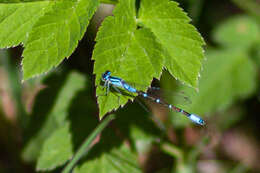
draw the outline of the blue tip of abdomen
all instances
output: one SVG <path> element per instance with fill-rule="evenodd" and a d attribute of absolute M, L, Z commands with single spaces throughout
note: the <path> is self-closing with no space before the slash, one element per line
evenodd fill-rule
<path fill-rule="evenodd" d="M 195 114 L 190 114 L 189 119 L 195 123 L 201 125 L 205 125 L 205 121 L 197 115 Z"/>

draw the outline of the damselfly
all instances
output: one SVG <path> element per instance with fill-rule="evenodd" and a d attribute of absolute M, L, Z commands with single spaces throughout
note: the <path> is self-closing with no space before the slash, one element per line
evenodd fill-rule
<path fill-rule="evenodd" d="M 175 106 L 162 101 L 161 99 L 157 98 L 152 96 L 146 92 L 140 91 L 133 87 L 122 79 L 118 77 L 111 76 L 111 72 L 110 71 L 106 71 L 106 72 L 102 74 L 102 78 L 101 78 L 104 83 L 104 87 L 106 88 L 106 95 L 109 91 L 111 86 L 116 90 L 119 92 L 121 92 L 117 89 L 119 88 L 123 89 L 131 93 L 135 93 L 140 96 L 151 100 L 156 103 L 160 104 L 170 109 L 181 113 L 191 120 L 193 122 L 200 125 L 205 125 L 205 121 L 197 115 L 195 114 L 191 114 L 182 109 Z"/>

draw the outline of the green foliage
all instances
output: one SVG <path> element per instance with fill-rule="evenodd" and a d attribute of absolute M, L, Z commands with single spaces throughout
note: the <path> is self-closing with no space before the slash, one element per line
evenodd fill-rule
<path fill-rule="evenodd" d="M 140 173 L 142 172 L 140 168 L 138 168 L 137 159 L 136 155 L 123 145 L 119 148 L 119 147 L 107 153 L 103 153 L 100 157 L 87 162 L 78 168 L 76 168 L 74 172 L 77 173 L 82 173 L 86 172 L 86 170 L 89 172 L 95 172 L 106 173 L 113 172 L 117 173 L 126 172 Z"/>
<path fill-rule="evenodd" d="M 251 97 L 257 88 L 257 67 L 254 62 L 260 63 L 259 49 L 260 39 L 259 24 L 255 19 L 247 15 L 231 17 L 213 30 L 212 41 L 218 44 L 217 48 L 206 48 L 207 61 L 203 61 L 203 49 L 204 41 L 194 26 L 190 24 L 191 20 L 177 3 L 169 0 L 143 0 L 139 1 L 131 0 L 76 0 L 54 1 L 13 0 L 9 1 L 0 0 L 0 47 L 5 48 L 21 44 L 24 48 L 22 64 L 25 80 L 47 72 L 54 67 L 58 66 L 63 59 L 70 56 L 83 36 L 90 21 L 100 2 L 115 4 L 113 15 L 105 18 L 97 34 L 95 47 L 93 53 L 95 81 L 85 80 L 86 76 L 68 69 L 52 73 L 41 84 L 45 87 L 36 95 L 29 123 L 25 130 L 24 145 L 21 157 L 28 162 L 36 162 L 36 170 L 41 171 L 57 171 L 68 162 L 62 173 L 67 173 L 75 166 L 75 173 L 88 172 L 143 172 L 138 163 L 138 154 L 154 159 L 153 152 L 163 152 L 174 158 L 174 165 L 169 164 L 159 157 L 158 162 L 163 168 L 159 172 L 194 172 L 198 166 L 197 161 L 208 136 L 199 137 L 197 130 L 202 128 L 175 129 L 179 126 L 183 128 L 190 121 L 184 116 L 171 116 L 171 122 L 167 122 L 166 118 L 158 122 L 158 117 L 163 116 L 165 112 L 148 103 L 153 113 L 148 113 L 142 108 L 136 104 L 130 104 L 113 114 L 107 114 L 125 104 L 128 100 L 134 98 L 134 94 L 110 88 L 106 96 L 106 91 L 102 86 L 101 75 L 107 70 L 111 70 L 113 76 L 117 76 L 125 80 L 137 83 L 136 88 L 145 91 L 154 78 L 166 78 L 167 73 L 187 86 L 176 87 L 190 96 L 192 104 L 188 106 L 172 103 L 190 112 L 204 116 L 224 111 L 213 124 L 222 130 L 227 129 L 235 123 L 239 122 L 244 115 L 245 109 L 240 106 L 234 110 L 228 110 L 235 102 Z M 167 83 L 171 90 L 177 89 L 168 78 Z M 106 130 L 102 131 L 113 120 L 116 114 L 116 118 Z M 96 94 L 91 86 L 94 82 L 96 87 Z M 153 161 L 151 165 L 156 167 L 157 161 Z M 193 138 L 197 138 L 198 143 L 192 142 Z M 73 62 L 73 69 L 79 65 Z M 96 105 L 95 96 L 97 96 L 98 110 Z M 200 22 L 198 13 L 196 22 Z M 211 126 L 210 121 L 205 121 Z M 150 164 L 149 159 L 145 164 Z M 172 159 L 166 158 L 172 163 Z M 233 0 L 242 2 L 243 0 Z M 203 70 L 200 74 L 203 65 Z"/>
<path fill-rule="evenodd" d="M 32 161 L 38 158 L 40 153 L 40 148 L 44 145 L 44 152 L 41 153 L 39 162 L 38 163 L 38 169 L 49 169 L 57 166 L 61 164 L 61 161 L 56 160 L 57 162 L 50 165 L 46 165 L 46 161 L 48 164 L 49 156 L 49 151 L 57 151 L 56 145 L 51 142 L 54 140 L 59 141 L 61 145 L 67 146 L 66 149 L 59 151 L 62 153 L 52 153 L 55 154 L 60 154 L 60 159 L 64 162 L 72 156 L 68 153 L 64 155 L 62 151 L 67 150 L 67 152 L 71 151 L 71 147 L 72 147 L 68 141 L 69 134 L 63 134 L 68 138 L 63 138 L 64 142 L 66 141 L 68 145 L 66 145 L 61 141 L 59 139 L 60 136 L 55 134 L 64 132 L 61 127 L 68 123 L 67 119 L 69 115 L 70 103 L 75 96 L 84 86 L 85 81 L 83 77 L 76 73 L 73 73 L 66 77 L 65 79 L 64 76 L 55 76 L 49 79 L 44 83 L 51 85 L 52 88 L 41 91 L 38 95 L 33 109 L 31 121 L 27 129 L 27 143 L 24 149 L 23 154 L 23 158 L 28 161 Z M 55 105 L 51 105 L 52 102 Z M 46 158 L 46 154 L 48 155 Z"/>
<path fill-rule="evenodd" d="M 86 30 L 88 24 L 98 5 L 98 0 L 79 0 L 77 1 L 42 1 L 11 3 L 0 3 L 0 28 L 2 32 L 0 34 L 0 47 L 6 47 L 15 46 L 23 42 L 25 48 L 23 55 L 24 58 L 22 63 L 24 75 L 24 80 L 30 78 L 48 71 L 59 64 L 65 57 L 69 57 L 75 49 L 79 41 L 83 36 Z"/>
<path fill-rule="evenodd" d="M 93 59 L 95 60 L 94 71 L 96 75 L 97 94 L 101 118 L 108 112 L 126 103 L 130 97 L 119 97 L 112 93 L 108 93 L 108 96 L 104 97 L 105 93 L 100 86 L 100 77 L 106 70 L 110 70 L 114 76 L 119 76 L 128 81 L 136 82 L 148 87 L 153 77 L 159 78 L 163 68 L 167 69 L 178 79 L 194 87 L 197 87 L 197 79 L 201 65 L 201 61 L 203 57 L 203 51 L 201 47 L 204 43 L 201 37 L 192 25 L 188 24 L 190 20 L 184 12 L 178 7 L 177 3 L 166 0 L 162 1 L 141 1 L 140 8 L 140 14 L 136 16 L 135 5 L 135 0 L 125 0 L 120 2 L 115 8 L 113 17 L 107 17 L 101 27 L 96 39 L 97 43 L 94 50 Z M 164 10 L 156 10 L 160 8 Z"/>
<path fill-rule="evenodd" d="M 28 39 L 25 45 L 25 49 L 23 53 L 23 63 L 24 79 L 27 79 L 39 74 L 43 73 L 58 65 L 65 57 L 69 57 L 77 46 L 79 40 L 82 38 L 90 19 L 92 16 L 97 6 L 97 0 L 90 1 L 84 0 L 78 1 L 59 1 L 54 4 L 48 12 L 44 14 L 34 26 L 31 31 L 29 35 Z"/>
<path fill-rule="evenodd" d="M 255 42 L 260 39 L 260 33 L 258 24 L 253 18 L 246 16 L 237 16 L 230 19 L 229 19 L 224 22 L 216 29 L 215 30 L 213 34 L 214 40 L 215 40 L 225 48 L 229 48 L 248 49 Z"/>
<path fill-rule="evenodd" d="M 83 157 L 82 160 L 75 169 L 74 172 L 93 172 L 94 170 L 97 172 L 109 172 L 113 171 L 118 172 L 141 172 L 141 171 L 137 162 L 137 153 L 143 153 L 148 152 L 152 145 L 161 134 L 159 130 L 156 126 L 151 120 L 141 107 L 138 108 L 136 104 L 131 104 L 123 110 L 117 112 L 117 116 L 118 118 L 114 120 L 114 124 L 121 130 L 123 136 L 127 137 L 130 141 L 129 145 L 125 145 L 124 141 L 117 134 L 114 129 L 108 128 L 103 132 L 99 142 L 94 146 L 86 158 Z M 131 115 L 131 119 L 125 118 Z"/>
<path fill-rule="evenodd" d="M 214 51 L 207 51 L 207 61 L 204 66 L 205 68 L 202 73 L 199 88 L 199 93 L 192 98 L 191 110 L 196 113 L 203 114 L 213 112 L 217 110 L 222 110 L 228 107 L 232 103 L 239 98 L 244 98 L 250 96 L 256 88 L 256 70 L 254 65 L 247 55 L 243 52 L 234 50 L 220 51 L 216 50 Z"/>
<path fill-rule="evenodd" d="M 197 87 L 197 82 L 203 56 L 203 51 L 202 46 L 204 42 L 202 38 L 193 26 L 189 24 L 190 20 L 177 3 L 168 0 L 158 1 L 141 1 L 140 10 L 136 11 L 136 7 L 135 0 L 123 0 L 118 3 L 114 12 L 114 17 L 107 17 L 103 23 L 96 39 L 97 43 L 94 51 L 93 58 L 95 61 L 96 86 L 100 86 L 100 77 L 103 72 L 107 70 L 111 70 L 115 74 L 127 80 L 136 82 L 148 87 L 153 77 L 159 78 L 163 68 L 168 69 L 173 76 L 191 86 Z M 87 26 L 99 3 L 97 0 L 74 0 L 69 1 L 25 1 L 9 1 L 9 4 L 4 1 L 0 2 L 0 28 L 2 32 L 0 34 L 0 47 L 6 47 L 15 46 L 21 43 L 25 46 L 22 63 L 24 80 L 44 73 L 57 66 L 65 57 L 69 57 L 75 49 L 79 41 L 83 36 Z M 130 97 L 121 98 L 118 103 L 118 96 L 109 94 L 109 97 L 99 97 L 105 93 L 99 87 L 97 90 L 98 102 L 100 106 L 100 118 L 117 107 L 125 104 Z M 17 17 L 21 18 L 18 22 L 14 22 Z M 108 1 L 108 3 L 115 3 L 118 1 Z"/>
<path fill-rule="evenodd" d="M 200 35 L 196 30 L 195 27 L 189 24 L 190 18 L 185 14 L 181 8 L 179 8 L 177 3 L 166 0 L 156 0 L 152 1 L 148 0 L 141 1 L 141 6 L 139 16 L 139 20 L 145 27 L 150 28 L 164 48 L 167 58 L 165 58 L 164 67 L 166 67 L 173 76 L 183 82 L 194 87 L 197 87 L 197 84 L 199 73 L 201 66 L 201 61 L 203 57 L 203 52 L 202 45 L 204 45 L 204 41 Z"/>
<path fill-rule="evenodd" d="M 224 49 L 210 49 L 206 51 L 207 60 L 204 65 L 204 68 L 201 75 L 199 86 L 199 93 L 190 88 L 182 86 L 180 90 L 182 90 L 186 93 L 189 93 L 192 104 L 182 108 L 201 115 L 212 113 L 217 111 L 224 110 L 230 106 L 231 104 L 239 99 L 243 99 L 251 96 L 256 89 L 257 85 L 257 69 L 250 56 L 250 49 L 259 37 L 259 27 L 255 20 L 247 16 L 242 16 L 238 17 L 235 17 L 226 21 L 214 30 L 213 37 L 216 41 L 218 41 Z M 183 118 L 172 116 L 172 120 L 175 125 L 185 126 L 187 119 Z"/>
<path fill-rule="evenodd" d="M 1 48 L 8 47 L 16 46 L 21 43 L 25 43 L 27 39 L 29 33 L 34 25 L 44 13 L 47 9 L 49 9 L 51 5 L 51 1 L 40 1 L 36 3 L 32 2 L 26 3 L 0 3 L 0 46 Z"/>
<path fill-rule="evenodd" d="M 81 164 L 76 168 L 74 172 L 78 173 L 89 172 L 99 172 L 104 173 L 109 172 L 113 172 L 117 173 L 126 172 L 140 173 L 142 172 L 138 165 L 137 161 L 137 157 L 136 153 L 130 150 L 130 148 L 120 142 L 122 141 L 117 137 L 116 137 L 114 133 L 111 129 L 107 129 L 102 136 L 101 141 L 93 147 L 93 149 L 89 155 L 88 159 L 82 164 Z"/>
<path fill-rule="evenodd" d="M 83 173 L 87 171 L 90 172 L 95 172 L 106 173 L 113 172 L 117 173 L 126 172 L 140 173 L 142 172 L 137 163 L 137 159 L 136 155 L 132 152 L 124 145 L 120 146 L 122 147 L 118 147 L 108 152 L 103 152 L 99 157 L 87 162 L 78 168 L 76 168 L 74 172 L 77 173 Z M 94 149 L 98 149 L 96 148 L 94 147 Z"/>
<path fill-rule="evenodd" d="M 51 136 L 47 138 L 44 142 L 41 153 L 38 159 L 37 166 L 37 170 L 42 170 L 51 169 L 49 170 L 56 168 L 56 167 L 64 164 L 68 159 L 72 157 L 73 151 L 73 146 L 70 132 L 69 131 L 69 126 L 70 125 L 66 124 L 61 127 L 51 134 Z"/>

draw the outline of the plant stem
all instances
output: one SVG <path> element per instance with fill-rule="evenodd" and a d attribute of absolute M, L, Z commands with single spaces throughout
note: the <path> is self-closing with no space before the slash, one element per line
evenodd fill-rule
<path fill-rule="evenodd" d="M 115 118 L 115 115 L 113 114 L 109 114 L 111 115 L 106 116 L 104 120 L 102 120 L 100 124 L 96 127 L 92 133 L 87 137 L 85 141 L 78 150 L 73 158 L 63 170 L 62 173 L 69 173 L 82 156 L 87 154 L 93 146 L 94 145 L 91 145 L 93 141 L 94 141 L 98 134 L 100 134 L 105 127 Z"/>

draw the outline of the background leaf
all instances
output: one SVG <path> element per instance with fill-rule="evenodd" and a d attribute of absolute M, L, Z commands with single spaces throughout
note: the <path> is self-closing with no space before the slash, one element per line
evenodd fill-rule
<path fill-rule="evenodd" d="M 137 152 L 142 154 L 143 153 L 148 152 L 151 147 L 159 138 L 162 134 L 162 133 L 155 122 L 153 122 L 153 118 L 154 118 L 151 112 L 146 112 L 143 107 L 146 105 L 141 105 L 140 106 L 141 102 L 134 102 L 134 103 L 126 105 L 126 108 L 121 110 L 117 112 L 117 116 L 118 118 L 114 122 L 117 126 L 127 138 L 128 139 L 129 139 L 131 144 L 133 144 L 133 148 L 135 148 Z M 132 118 L 127 118 L 127 117 L 131 117 Z M 135 98 L 138 99 L 140 98 Z"/>
<path fill-rule="evenodd" d="M 255 91 L 256 87 L 256 77 L 257 73 L 256 68 L 252 61 L 249 57 L 245 52 L 231 49 L 232 50 L 225 50 L 219 51 L 215 50 L 207 51 L 207 61 L 205 62 L 204 69 L 201 76 L 199 87 L 199 94 L 190 88 L 186 87 L 180 87 L 184 92 L 189 94 L 191 99 L 192 103 L 189 107 L 183 107 L 188 111 L 202 115 L 213 112 L 226 109 L 229 106 L 236 100 L 248 97 Z M 178 116 L 172 116 L 174 124 L 182 124 L 183 125 L 185 117 L 181 118 Z"/>
<path fill-rule="evenodd" d="M 65 163 L 68 159 L 72 157 L 73 153 L 73 146 L 71 136 L 69 129 L 69 124 L 65 124 L 54 132 L 53 133 L 47 140 L 45 140 L 41 153 L 38 159 L 37 166 L 37 170 L 47 170 L 55 168 Z"/>
<path fill-rule="evenodd" d="M 192 99 L 192 109 L 199 113 L 205 113 L 214 111 L 217 109 L 223 109 L 227 107 L 233 101 L 239 98 L 243 98 L 247 97 L 255 91 L 256 87 L 256 75 L 257 75 L 255 66 L 250 58 L 246 54 L 242 52 L 229 50 L 221 52 L 217 51 L 208 51 L 208 61 L 205 65 L 205 72 L 203 72 L 201 79 L 201 83 L 199 88 L 201 92 L 199 93 L 199 97 L 196 97 L 196 99 Z M 211 94 L 210 98 L 207 97 Z M 204 106 L 198 106 L 202 104 Z M 203 76 L 203 74 L 208 74 L 206 75 Z M 205 104 L 205 99 L 207 101 Z"/>
<path fill-rule="evenodd" d="M 27 142 L 23 151 L 23 158 L 28 161 L 33 161 L 39 156 L 40 150 L 45 140 L 57 129 L 62 126 L 67 122 L 67 118 L 69 114 L 69 109 L 70 103 L 75 96 L 77 92 L 83 88 L 85 82 L 84 78 L 80 75 L 76 73 L 72 73 L 68 76 L 62 76 L 58 77 L 57 75 L 51 77 L 44 83 L 50 87 L 43 90 L 37 95 L 35 104 L 34 105 L 32 114 L 32 118 L 26 132 L 27 136 Z"/>
<path fill-rule="evenodd" d="M 225 48 L 233 48 L 246 49 L 250 46 L 255 42 L 260 39 L 260 35 L 258 23 L 256 22 L 254 18 L 247 16 L 237 16 L 229 19 L 222 23 L 220 26 L 216 27 L 213 33 L 213 38 Z"/>
<path fill-rule="evenodd" d="M 77 166 L 74 171 L 75 173 L 88 172 L 98 172 L 102 173 L 111 172 L 117 173 L 126 172 L 140 173 L 142 172 L 138 165 L 137 160 L 137 155 L 126 146 L 122 142 L 115 134 L 111 129 L 106 129 L 106 131 L 104 131 L 100 142 L 94 146 L 87 160 Z"/>

